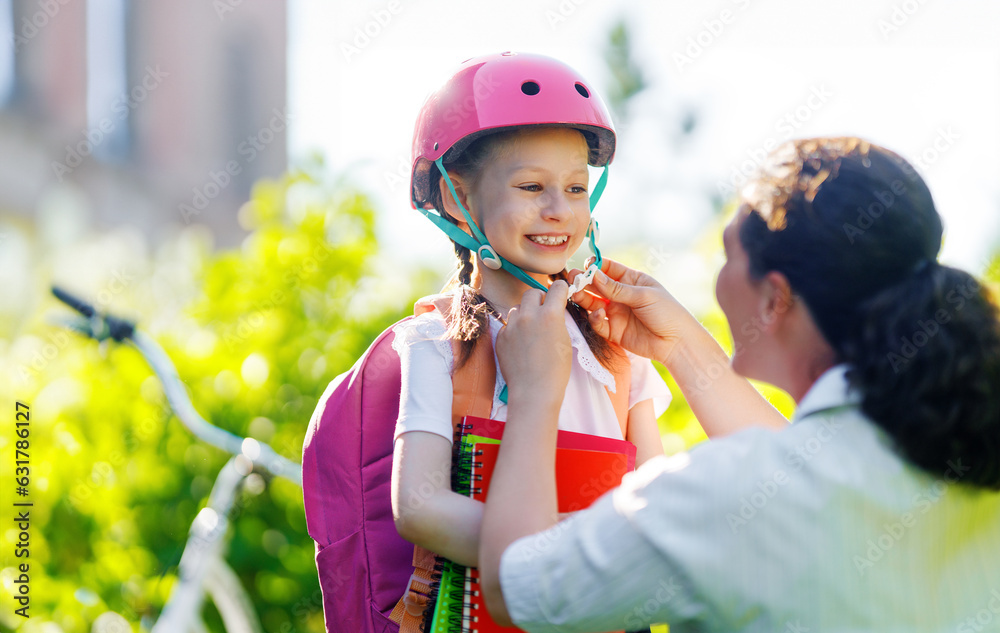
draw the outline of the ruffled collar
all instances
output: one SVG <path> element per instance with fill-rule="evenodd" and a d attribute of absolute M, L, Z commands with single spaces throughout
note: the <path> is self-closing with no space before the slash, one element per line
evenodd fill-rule
<path fill-rule="evenodd" d="M 615 379 L 609 370 L 602 365 L 591 350 L 578 326 L 570 314 L 566 311 L 565 318 L 571 345 L 576 351 L 574 357 L 577 364 L 591 377 L 614 393 L 616 389 Z M 497 317 L 490 315 L 490 328 L 494 349 L 496 349 L 496 340 L 502 324 Z M 505 381 L 498 370 L 498 389 L 502 389 Z"/>

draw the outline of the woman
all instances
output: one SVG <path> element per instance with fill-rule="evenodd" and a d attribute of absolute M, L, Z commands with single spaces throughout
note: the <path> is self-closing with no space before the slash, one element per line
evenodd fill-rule
<path fill-rule="evenodd" d="M 561 314 L 568 290 L 560 283 L 545 295 L 529 290 L 499 339 L 497 349 L 509 391 L 508 423 L 484 518 L 480 562 L 487 602 L 496 617 L 531 631 L 607 631 L 667 621 L 673 631 L 976 631 L 1000 629 L 1000 322 L 987 292 L 969 274 L 936 263 L 943 230 L 927 187 L 906 161 L 889 151 L 853 137 L 792 141 L 773 152 L 723 235 L 728 259 L 715 288 L 735 339 L 731 368 L 708 333 L 652 278 L 612 262 L 595 281 L 594 295 L 576 295 L 602 336 L 667 365 L 704 424 L 767 414 L 760 397 L 749 394 L 743 376 L 767 381 L 788 391 L 799 404 L 790 426 L 779 431 L 748 430 L 702 445 L 687 455 L 654 459 L 589 509 L 556 526 L 553 462 L 556 414 L 569 367 Z"/>

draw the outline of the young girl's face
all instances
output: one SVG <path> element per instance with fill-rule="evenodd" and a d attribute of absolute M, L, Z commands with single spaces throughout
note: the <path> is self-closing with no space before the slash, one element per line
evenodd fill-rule
<path fill-rule="evenodd" d="M 492 160 L 484 166 L 470 194 L 470 210 L 496 252 L 531 275 L 541 277 L 562 272 L 569 258 L 580 246 L 585 238 L 590 222 L 588 183 L 588 146 L 581 132 L 567 128 L 545 128 L 521 132 L 501 141 L 502 145 L 493 152 Z"/>

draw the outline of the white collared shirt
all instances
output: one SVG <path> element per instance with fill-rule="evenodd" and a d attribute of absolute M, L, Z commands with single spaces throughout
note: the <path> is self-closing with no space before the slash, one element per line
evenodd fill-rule
<path fill-rule="evenodd" d="M 845 379 L 846 366 L 837 366 L 819 378 L 801 402 L 791 426 L 778 432 L 753 428 L 700 445 L 687 454 L 650 460 L 593 506 L 548 531 L 517 540 L 502 555 L 500 577 L 507 608 L 519 627 L 533 632 L 633 630 L 650 623 L 670 623 L 671 633 L 691 631 L 802 632 L 1000 632 L 1000 493 L 959 485 L 966 466 L 956 461 L 944 477 L 933 476 L 907 463 L 893 450 L 890 438 L 862 415 Z"/>
<path fill-rule="evenodd" d="M 446 326 L 443 317 L 435 310 L 395 326 L 393 347 L 400 355 L 402 371 L 400 411 L 393 440 L 403 433 L 416 430 L 435 433 L 451 441 L 453 433 L 451 416 L 453 391 L 451 379 L 454 363 L 451 341 L 445 337 Z M 567 430 L 623 440 L 617 417 L 605 387 L 615 391 L 614 376 L 596 359 L 571 315 L 567 312 L 564 316 L 575 356 L 557 427 Z M 670 391 L 649 360 L 630 354 L 631 371 L 628 407 L 652 398 L 656 417 L 665 411 L 671 399 Z M 506 421 L 507 405 L 499 399 L 505 383 L 497 361 L 495 389 L 490 419 Z M 489 321 L 494 350 L 497 336 L 503 324 L 492 315 Z"/>

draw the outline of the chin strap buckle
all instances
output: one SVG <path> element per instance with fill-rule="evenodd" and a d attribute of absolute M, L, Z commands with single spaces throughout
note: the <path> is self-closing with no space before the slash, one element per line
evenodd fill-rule
<path fill-rule="evenodd" d="M 570 286 L 569 291 L 570 296 L 582 290 L 591 283 L 599 269 L 596 264 L 591 264 L 586 271 L 578 275 Z"/>
<path fill-rule="evenodd" d="M 478 257 L 484 266 L 492 270 L 500 270 L 502 266 L 501 260 L 494 249 L 488 245 L 481 245 L 477 252 Z"/>

